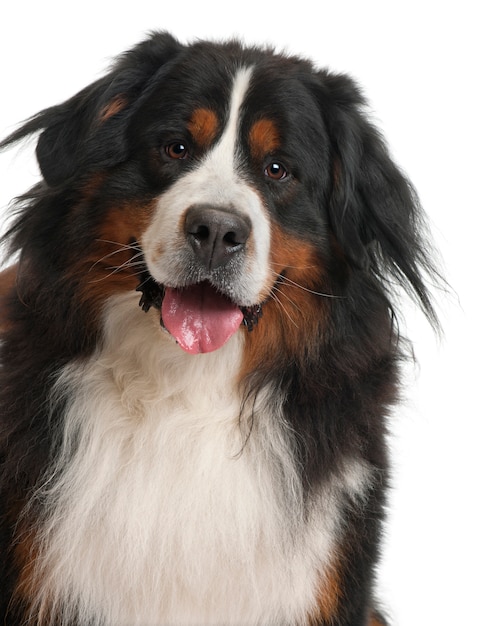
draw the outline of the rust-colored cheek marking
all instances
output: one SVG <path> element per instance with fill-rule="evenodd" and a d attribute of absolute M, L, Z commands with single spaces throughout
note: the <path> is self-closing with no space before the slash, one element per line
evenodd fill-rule
<path fill-rule="evenodd" d="M 261 160 L 279 148 L 280 144 L 279 132 L 276 123 L 269 119 L 264 118 L 255 122 L 252 126 L 249 133 L 249 143 L 252 156 L 256 159 Z"/>
<path fill-rule="evenodd" d="M 149 224 L 155 209 L 156 200 L 146 203 L 129 202 L 107 210 L 105 217 L 94 236 L 92 244 L 83 256 L 79 258 L 70 271 L 74 274 L 74 283 L 80 285 L 80 297 L 83 302 L 89 302 L 95 306 L 102 304 L 109 296 L 128 291 L 133 291 L 137 287 L 139 274 L 144 268 L 144 261 L 140 247 L 136 247 L 136 242 L 141 242 L 142 236 Z"/>
<path fill-rule="evenodd" d="M 219 124 L 217 116 L 212 110 L 205 108 L 198 108 L 193 113 L 188 124 L 188 129 L 194 141 L 200 148 L 204 149 L 210 146 L 217 135 Z"/>
<path fill-rule="evenodd" d="M 283 361 L 287 361 L 298 355 L 316 351 L 321 330 L 326 324 L 327 303 L 325 298 L 312 292 L 319 291 L 323 268 L 315 247 L 311 244 L 285 232 L 280 226 L 272 223 L 270 261 L 270 283 L 266 286 L 265 294 L 270 293 L 269 300 L 263 305 L 263 315 L 256 327 L 247 334 L 245 345 L 245 358 L 241 376 L 246 376 L 258 369 L 271 368 Z"/>

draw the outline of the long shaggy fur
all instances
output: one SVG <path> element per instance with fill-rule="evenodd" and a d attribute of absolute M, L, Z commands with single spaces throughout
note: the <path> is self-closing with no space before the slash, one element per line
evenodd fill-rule
<path fill-rule="evenodd" d="M 380 134 L 368 121 L 361 92 L 349 77 L 315 69 L 308 61 L 235 42 L 182 45 L 167 33 L 156 33 L 117 60 L 108 74 L 63 103 L 38 113 L 0 144 L 3 149 L 35 133 L 42 181 L 17 202 L 15 219 L 4 239 L 16 261 L 0 275 L 0 622 L 12 626 L 233 625 L 382 626 L 373 591 L 388 484 L 386 418 L 398 399 L 402 350 L 397 321 L 397 291 L 413 294 L 435 328 L 437 321 L 426 284 L 435 275 L 416 192 L 392 160 Z M 190 312 L 193 328 L 165 329 L 170 301 L 192 303 L 202 293 L 202 305 Z M 212 301 L 244 322 L 231 336 L 216 332 L 226 315 L 201 311 Z"/>

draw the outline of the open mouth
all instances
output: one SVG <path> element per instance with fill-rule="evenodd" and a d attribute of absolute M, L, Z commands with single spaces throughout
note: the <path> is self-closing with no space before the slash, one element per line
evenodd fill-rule
<path fill-rule="evenodd" d="M 210 282 L 206 281 L 180 288 L 165 287 L 153 279 L 147 269 L 140 274 L 140 282 L 136 289 L 141 295 L 139 305 L 146 313 L 152 308 L 159 310 L 163 327 L 171 334 L 183 350 L 191 354 L 210 352 L 216 350 L 226 343 L 242 324 L 248 327 L 249 332 L 253 330 L 262 314 L 262 304 L 247 307 L 239 306 L 213 286 Z"/>

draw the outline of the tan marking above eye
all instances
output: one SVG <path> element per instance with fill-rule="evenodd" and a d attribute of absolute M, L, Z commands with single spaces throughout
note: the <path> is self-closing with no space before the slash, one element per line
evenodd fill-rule
<path fill-rule="evenodd" d="M 280 139 L 277 125 L 271 119 L 264 118 L 255 122 L 250 129 L 249 136 L 250 149 L 253 157 L 260 160 L 278 149 L 280 145 Z"/>
<path fill-rule="evenodd" d="M 202 148 L 205 148 L 211 144 L 217 135 L 219 124 L 218 117 L 212 110 L 204 108 L 198 108 L 193 113 L 188 124 L 188 129 L 195 143 Z"/>

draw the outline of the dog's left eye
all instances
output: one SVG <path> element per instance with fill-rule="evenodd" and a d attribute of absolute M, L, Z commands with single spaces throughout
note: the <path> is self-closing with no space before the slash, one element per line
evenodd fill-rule
<path fill-rule="evenodd" d="M 176 141 L 171 143 L 164 146 L 164 151 L 166 155 L 172 159 L 178 159 L 182 160 L 188 158 L 189 154 L 189 151 L 187 146 L 184 142 L 180 141 Z"/>
<path fill-rule="evenodd" d="M 269 178 L 277 181 L 285 179 L 288 175 L 287 169 L 279 162 L 272 162 L 266 167 L 264 171 L 265 175 Z"/>

